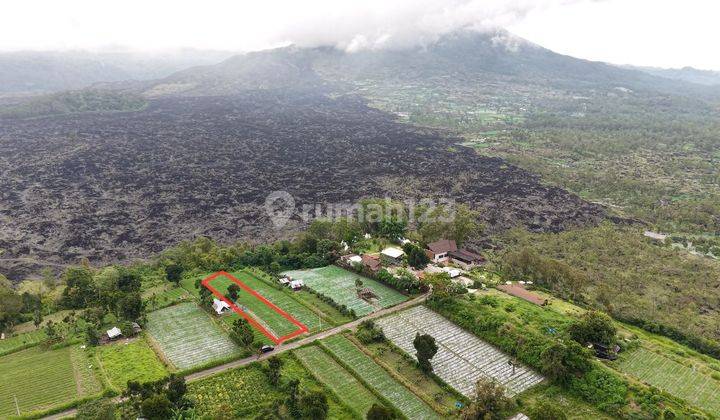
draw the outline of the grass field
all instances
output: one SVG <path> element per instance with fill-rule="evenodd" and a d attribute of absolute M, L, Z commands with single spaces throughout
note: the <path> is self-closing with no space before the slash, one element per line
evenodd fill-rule
<path fill-rule="evenodd" d="M 363 286 L 372 289 L 379 298 L 377 305 L 381 307 L 389 307 L 407 300 L 406 296 L 378 282 L 335 266 L 329 266 L 310 270 L 300 270 L 285 272 L 292 277 L 303 280 L 307 286 L 318 292 L 331 298 L 337 303 L 355 311 L 358 316 L 366 315 L 376 310 L 372 305 L 357 297 L 355 282 L 358 278 L 362 280 Z"/>
<path fill-rule="evenodd" d="M 270 385 L 261 365 L 256 363 L 240 368 L 231 370 L 211 377 L 188 384 L 188 396 L 195 402 L 195 406 L 198 416 L 204 418 L 253 418 L 260 410 L 271 405 L 277 400 L 287 398 L 281 386 L 291 379 L 299 379 L 301 389 L 322 389 L 322 387 L 298 361 L 286 354 L 279 356 L 283 362 L 280 387 L 275 388 Z M 352 414 L 332 396 L 328 396 L 329 412 L 328 418 L 335 419 L 344 419 L 351 418 Z"/>
<path fill-rule="evenodd" d="M 124 340 L 110 345 L 101 346 L 97 351 L 97 357 L 111 385 L 118 389 L 124 389 L 128 381 L 148 382 L 160 379 L 168 374 L 167 370 L 144 338 L 139 338 L 129 342 Z"/>
<path fill-rule="evenodd" d="M 345 368 L 340 365 L 322 349 L 316 346 L 310 346 L 296 350 L 295 354 L 302 363 L 320 382 L 324 384 L 337 395 L 344 404 L 360 418 L 364 418 L 372 405 L 379 402 L 375 395 L 370 391 L 350 373 Z"/>
<path fill-rule="evenodd" d="M 189 300 L 193 297 L 188 291 L 181 287 L 175 287 L 167 283 L 166 284 L 154 287 L 143 292 L 142 297 L 146 304 L 146 310 L 151 311 L 166 307 L 180 302 Z"/>
<path fill-rule="evenodd" d="M 616 366 L 621 370 L 651 385 L 684 399 L 693 404 L 712 413 L 720 413 L 720 382 L 710 377 L 695 371 L 690 367 L 680 364 L 668 358 L 643 348 L 639 348 L 623 355 Z"/>
<path fill-rule="evenodd" d="M 191 303 L 184 303 L 149 313 L 148 318 L 147 330 L 160 349 L 167 360 L 179 369 L 185 369 L 240 354 L 240 350 L 210 317 L 196 305 Z"/>
<path fill-rule="evenodd" d="M 332 354 L 352 369 L 355 374 L 361 378 L 376 392 L 392 404 L 407 417 L 412 419 L 419 418 L 425 419 L 438 417 L 436 413 L 416 395 L 394 379 L 391 375 L 376 363 L 349 340 L 341 335 L 336 335 L 322 341 L 322 345 L 326 347 Z"/>
<path fill-rule="evenodd" d="M 262 325 L 278 338 L 297 331 L 300 327 L 287 319 L 273 308 L 249 292 L 241 288 L 235 303 L 243 311 L 250 314 Z M 305 312 L 305 318 L 312 320 L 317 324 L 317 316 L 313 316 L 312 312 L 282 292 L 267 285 L 263 282 L 250 276 L 240 273 L 236 278 L 294 318 L 296 313 Z M 225 296 L 229 286 L 235 284 L 229 277 L 220 276 L 208 283 Z"/>
<path fill-rule="evenodd" d="M 0 418 L 6 418 L 17 414 L 16 401 L 21 414 L 49 409 L 101 391 L 100 385 L 94 375 L 87 357 L 78 347 L 66 347 L 56 350 L 44 351 L 38 347 L 17 352 L 0 358 Z"/>
<path fill-rule="evenodd" d="M 40 329 L 34 331 L 18 334 L 0 341 L 0 356 L 37 344 L 46 338 L 46 335 L 44 329 Z"/>

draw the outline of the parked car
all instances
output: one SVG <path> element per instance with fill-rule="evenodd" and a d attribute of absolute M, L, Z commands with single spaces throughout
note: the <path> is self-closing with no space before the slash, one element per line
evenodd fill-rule
<path fill-rule="evenodd" d="M 263 353 L 268 353 L 274 350 L 275 349 L 273 346 L 265 345 L 263 346 L 262 346 L 260 350 L 262 354 Z"/>

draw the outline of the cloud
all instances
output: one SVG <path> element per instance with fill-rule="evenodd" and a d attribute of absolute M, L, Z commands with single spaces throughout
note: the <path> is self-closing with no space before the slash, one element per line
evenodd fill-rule
<path fill-rule="evenodd" d="M 303 46 L 331 45 L 352 51 L 370 49 L 403 47 L 426 43 L 443 34 L 462 28 L 487 29 L 508 26 L 522 19 L 529 13 L 574 3 L 584 3 L 592 0 L 307 0 L 300 1 L 266 0 L 260 2 L 212 0 L 199 1 L 179 0 L 126 0 L 120 3 L 91 0 L 25 0 L 4 4 L 0 20 L 0 49 L 97 49 L 121 46 L 137 49 L 152 50 L 189 47 L 249 51 L 292 43 Z"/>

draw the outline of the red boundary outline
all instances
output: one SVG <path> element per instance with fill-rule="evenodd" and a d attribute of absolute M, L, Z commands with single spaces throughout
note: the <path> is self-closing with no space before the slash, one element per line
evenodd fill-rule
<path fill-rule="evenodd" d="M 281 309 L 244 283 L 225 271 L 219 271 L 205 278 L 201 283 L 205 287 L 213 293 L 218 298 L 225 302 L 238 314 L 248 321 L 251 325 L 262 333 L 276 344 L 278 344 L 309 331 L 307 327 L 299 321 Z M 289 321 L 298 327 L 298 330 L 281 337 L 277 337 L 265 328 L 251 316 L 243 311 L 233 302 L 228 299 L 209 283 L 220 276 L 224 276 L 234 282 L 241 288 L 249 293 Z"/>

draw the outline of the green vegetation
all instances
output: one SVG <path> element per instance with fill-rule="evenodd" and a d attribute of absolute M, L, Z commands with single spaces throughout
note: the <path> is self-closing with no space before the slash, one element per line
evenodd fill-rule
<path fill-rule="evenodd" d="M 496 259 L 509 280 L 530 280 L 559 296 L 603 310 L 615 318 L 670 337 L 710 355 L 720 358 L 720 310 L 716 303 L 720 296 L 720 290 L 712 285 L 714 279 L 720 278 L 720 262 L 657 245 L 634 229 L 605 224 L 598 227 L 564 232 L 559 234 L 530 234 L 517 230 L 510 232 L 504 240 L 507 251 Z"/>
<path fill-rule="evenodd" d="M 111 385 L 117 389 L 124 389 L 127 385 L 128 381 L 147 382 L 159 380 L 169 374 L 152 349 L 144 339 L 140 338 L 129 342 L 121 341 L 113 344 L 100 347 L 96 350 L 97 357 Z"/>
<path fill-rule="evenodd" d="M 322 346 L 328 349 L 346 368 L 350 370 L 365 383 L 368 387 L 393 405 L 398 410 L 409 418 L 436 418 L 437 414 L 417 396 L 396 380 L 386 371 L 376 363 L 358 347 L 346 338 L 340 335 L 336 335 L 321 341 Z"/>
<path fill-rule="evenodd" d="M 294 278 L 302 279 L 306 286 L 317 292 L 330 298 L 340 305 L 344 306 L 359 316 L 373 312 L 375 308 L 370 304 L 358 297 L 354 281 L 359 278 L 363 281 L 363 286 L 372 289 L 379 299 L 378 303 L 379 307 L 389 307 L 407 300 L 405 296 L 394 290 L 376 281 L 335 266 L 328 266 L 322 268 L 300 271 L 291 271 L 284 273 Z"/>
<path fill-rule="evenodd" d="M 655 387 L 674 395 L 678 396 L 710 413 L 720 413 L 720 380 L 696 371 L 695 367 L 689 367 L 676 362 L 669 358 L 643 348 L 639 348 L 622 355 L 617 365 L 618 369 L 628 373 Z"/>
<path fill-rule="evenodd" d="M 178 369 L 187 369 L 241 354 L 239 349 L 210 317 L 196 305 L 192 303 L 184 303 L 157 311 L 148 314 L 148 320 L 147 329 L 150 336 L 168 362 Z"/>
<path fill-rule="evenodd" d="M 21 414 L 45 410 L 64 405 L 78 399 L 100 393 L 100 386 L 93 374 L 87 367 L 90 362 L 79 350 L 66 347 L 55 350 L 46 350 L 36 347 L 0 357 L 0 417 L 6 417 L 17 414 L 17 407 Z"/>
<path fill-rule="evenodd" d="M 309 346 L 294 351 L 297 357 L 303 364 L 320 382 L 324 384 L 359 418 L 364 418 L 371 406 L 378 402 L 377 398 L 360 382 L 351 374 L 347 370 L 341 366 L 324 351 L 320 348 L 316 346 Z"/>
<path fill-rule="evenodd" d="M 39 329 L 31 332 L 18 334 L 5 339 L 6 340 L 0 340 L 0 356 L 14 352 L 37 344 L 45 340 L 47 336 L 44 329 Z"/>
<path fill-rule="evenodd" d="M 268 380 L 263 365 L 256 363 L 188 384 L 188 397 L 195 403 L 195 412 L 200 416 L 209 416 L 217 418 L 250 418 L 272 407 L 274 403 L 285 403 L 290 396 L 304 391 L 317 391 L 324 392 L 324 387 L 317 382 L 303 367 L 298 361 L 288 355 L 281 355 L 282 362 L 281 377 L 281 384 L 276 387 L 272 386 Z M 328 401 L 330 418 L 349 418 L 353 415 L 332 396 Z M 292 381 L 298 381 L 295 386 Z"/>
<path fill-rule="evenodd" d="M 33 98 L 24 103 L 10 107 L 0 109 L 0 118 L 23 118 L 89 112 L 133 111 L 142 109 L 146 105 L 146 101 L 138 95 L 120 92 L 89 89 L 74 91 L 67 91 Z"/>

